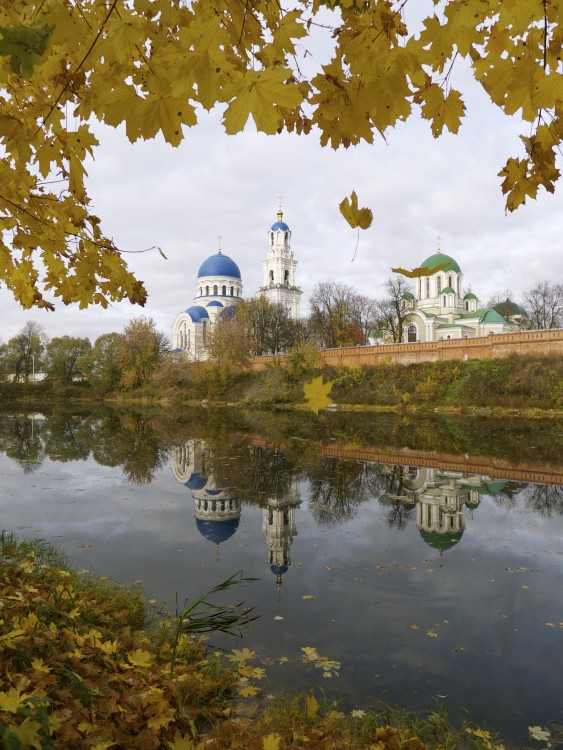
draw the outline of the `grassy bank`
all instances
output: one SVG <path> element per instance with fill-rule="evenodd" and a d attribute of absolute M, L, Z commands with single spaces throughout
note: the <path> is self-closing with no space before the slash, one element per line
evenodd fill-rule
<path fill-rule="evenodd" d="M 178 363 L 141 388 L 133 390 L 117 390 L 111 393 L 101 392 L 93 385 L 83 384 L 61 387 L 51 383 L 27 384 L 1 384 L 0 398 L 4 403 L 15 401 L 31 404 L 54 400 L 132 402 L 150 404 L 184 404 L 201 402 L 230 403 L 248 407 L 271 408 L 282 406 L 297 406 L 304 403 L 304 384 L 320 374 L 332 384 L 330 399 L 343 408 L 362 408 L 369 409 L 470 411 L 476 409 L 492 409 L 497 411 L 526 410 L 533 412 L 563 411 L 563 357 L 512 356 L 493 360 L 448 361 L 407 365 L 384 365 L 368 367 L 319 368 L 317 355 L 313 353 L 288 356 L 283 366 L 276 362 L 260 372 L 210 363 Z"/>
<path fill-rule="evenodd" d="M 264 706 L 255 698 L 260 694 L 256 683 L 265 672 L 255 665 L 257 656 L 246 647 L 225 655 L 210 654 L 202 642 L 177 632 L 178 618 L 152 619 L 139 591 L 69 569 L 63 556 L 42 542 L 18 542 L 10 532 L 0 534 L 2 609 L 0 631 L 3 653 L 0 669 L 0 737 L 3 747 L 13 750 L 61 748 L 121 749 L 220 750 L 239 747 L 248 750 L 285 750 L 303 748 L 322 750 L 424 750 L 432 748 L 502 748 L 487 732 L 468 725 L 454 730 L 439 710 L 419 718 L 398 710 L 356 711 L 345 715 L 332 703 L 318 699 L 313 691 L 304 696 L 280 698 Z M 254 710 L 249 712 L 246 700 L 252 698 Z"/>

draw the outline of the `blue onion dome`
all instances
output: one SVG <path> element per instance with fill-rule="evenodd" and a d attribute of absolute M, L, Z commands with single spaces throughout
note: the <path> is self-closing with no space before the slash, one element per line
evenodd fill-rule
<path fill-rule="evenodd" d="M 207 539 L 215 544 L 219 544 L 226 541 L 234 535 L 239 525 L 239 518 L 230 518 L 223 520 L 212 520 L 196 518 L 196 526 L 200 533 Z"/>
<path fill-rule="evenodd" d="M 206 307 L 223 307 L 223 305 L 220 301 L 214 300 L 213 300 L 207 304 Z"/>
<path fill-rule="evenodd" d="M 277 215 L 277 220 L 272 226 L 270 231 L 278 231 L 288 232 L 289 228 L 287 224 L 283 221 L 283 212 L 279 208 Z"/>
<path fill-rule="evenodd" d="M 199 490 L 206 486 L 207 478 L 202 476 L 198 473 L 192 473 L 185 484 L 185 486 L 192 490 Z"/>
<path fill-rule="evenodd" d="M 429 270 L 433 270 L 437 267 L 442 265 L 448 263 L 446 267 L 442 269 L 444 272 L 453 271 L 459 273 L 461 273 L 458 263 L 451 257 L 439 251 L 426 259 L 420 266 Z"/>
<path fill-rule="evenodd" d="M 279 566 L 277 565 L 272 565 L 271 564 L 270 569 L 273 574 L 277 576 L 280 576 L 287 572 L 288 568 L 286 565 Z"/>
<path fill-rule="evenodd" d="M 230 320 L 234 315 L 236 311 L 236 307 L 237 306 L 231 305 L 224 308 L 221 313 L 221 317 Z"/>
<path fill-rule="evenodd" d="M 198 273 L 198 278 L 212 276 L 220 276 L 241 279 L 241 274 L 238 266 L 230 257 L 222 254 L 220 250 L 216 254 L 211 256 L 204 261 L 200 267 Z"/>
<path fill-rule="evenodd" d="M 210 319 L 206 309 L 201 306 L 196 305 L 190 307 L 185 311 L 191 318 L 193 322 L 200 322 L 204 319 Z"/>

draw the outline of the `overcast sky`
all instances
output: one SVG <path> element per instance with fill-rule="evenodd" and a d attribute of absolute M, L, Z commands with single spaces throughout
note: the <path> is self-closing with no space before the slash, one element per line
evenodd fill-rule
<path fill-rule="evenodd" d="M 98 127 L 101 144 L 89 169 L 88 185 L 94 208 L 106 233 L 123 249 L 133 251 L 160 245 L 168 260 L 155 251 L 128 257 L 132 271 L 145 282 L 149 297 L 145 309 L 125 303 L 83 311 L 57 302 L 54 314 L 36 310 L 24 311 L 0 288 L 1 342 L 15 335 L 28 319 L 42 323 L 49 337 L 65 335 L 96 337 L 104 332 L 121 331 L 130 318 L 142 315 L 153 317 L 159 329 L 169 334 L 176 314 L 193 303 L 198 266 L 218 248 L 220 234 L 222 252 L 235 259 L 242 273 L 244 296 L 252 297 L 262 283 L 262 262 L 266 257 L 268 229 L 275 220 L 281 194 L 284 216 L 292 231 L 292 246 L 297 262 L 297 281 L 303 291 L 302 314 L 306 314 L 309 296 L 315 284 L 328 278 L 347 283 L 372 298 L 384 296 L 382 286 L 394 266 L 414 268 L 438 248 L 458 261 L 466 284 L 484 305 L 495 292 L 510 288 L 518 301 L 523 292 L 543 280 L 563 282 L 563 184 L 553 196 L 544 192 L 512 214 L 505 214 L 498 173 L 509 156 L 522 156 L 519 134 L 530 130 L 518 117 L 506 118 L 459 66 L 452 83 L 461 88 L 468 106 L 467 116 L 457 136 L 447 133 L 435 141 L 428 123 L 415 117 L 372 144 L 336 151 L 320 147 L 317 136 L 258 135 L 251 120 L 243 134 L 228 136 L 222 131 L 219 112 L 202 113 L 199 125 L 187 132 L 185 142 L 175 150 L 160 139 L 130 145 L 122 130 Z M 361 206 L 369 206 L 375 215 L 371 229 L 360 232 L 356 256 L 357 231 L 350 228 L 338 211 L 338 203 L 355 189 Z"/>

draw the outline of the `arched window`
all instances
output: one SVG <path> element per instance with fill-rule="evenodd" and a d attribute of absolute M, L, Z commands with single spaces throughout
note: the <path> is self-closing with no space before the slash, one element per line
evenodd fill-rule
<path fill-rule="evenodd" d="M 207 285 L 206 284 L 205 291 L 206 296 L 210 295 L 209 294 L 209 286 Z"/>
<path fill-rule="evenodd" d="M 270 278 L 270 282 L 273 283 L 274 281 L 274 274 L 273 270 L 270 270 L 269 274 Z"/>
<path fill-rule="evenodd" d="M 226 291 L 226 285 L 223 285 L 222 288 L 222 295 L 225 296 L 226 296 L 227 292 Z"/>
<path fill-rule="evenodd" d="M 213 289 L 213 293 L 215 296 L 218 295 L 218 286 L 216 285 L 214 285 Z"/>
<path fill-rule="evenodd" d="M 452 287 L 453 289 L 453 278 L 454 277 L 450 276 L 448 278 L 448 286 Z"/>
<path fill-rule="evenodd" d="M 289 284 L 289 271 L 287 270 L 285 270 L 284 275 L 284 284 Z"/>
<path fill-rule="evenodd" d="M 446 305 L 446 295 L 444 295 L 443 298 L 443 307 L 447 306 Z"/>
<path fill-rule="evenodd" d="M 274 243 L 274 234 L 272 231 L 270 236 L 271 240 L 271 245 L 275 244 Z"/>
<path fill-rule="evenodd" d="M 234 296 L 234 288 L 232 285 L 230 288 L 230 296 Z"/>
<path fill-rule="evenodd" d="M 465 308 L 467 312 L 469 309 L 469 303 L 467 300 L 465 303 Z"/>
<path fill-rule="evenodd" d="M 284 237 L 286 242 L 288 241 L 288 232 L 285 232 L 285 233 Z"/>
<path fill-rule="evenodd" d="M 202 296 L 202 288 L 200 285 L 199 290 L 199 296 Z"/>
<path fill-rule="evenodd" d="M 428 277 L 426 280 L 426 297 L 429 298 L 430 296 L 430 280 Z"/>
<path fill-rule="evenodd" d="M 409 343 L 416 342 L 417 340 L 417 330 L 415 325 L 413 324 L 412 324 L 408 326 L 408 335 L 407 339 Z"/>
<path fill-rule="evenodd" d="M 438 294 L 438 297 L 442 290 L 442 281 L 441 277 L 437 277 L 437 296 Z"/>

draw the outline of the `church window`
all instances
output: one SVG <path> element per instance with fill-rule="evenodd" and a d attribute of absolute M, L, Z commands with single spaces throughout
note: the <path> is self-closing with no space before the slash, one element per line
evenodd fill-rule
<path fill-rule="evenodd" d="M 199 290 L 199 296 L 202 296 L 202 288 L 200 285 Z"/>
<path fill-rule="evenodd" d="M 273 283 L 274 281 L 274 274 L 273 270 L 270 270 L 269 274 L 270 278 L 270 283 Z"/>
<path fill-rule="evenodd" d="M 213 289 L 213 293 L 215 296 L 218 295 L 218 286 L 216 285 L 214 285 Z"/>
<path fill-rule="evenodd" d="M 286 243 L 288 240 L 288 232 L 285 232 L 284 236 Z"/>
<path fill-rule="evenodd" d="M 225 296 L 226 296 L 226 285 L 223 285 L 222 288 L 222 295 Z"/>
<path fill-rule="evenodd" d="M 272 231 L 270 236 L 271 240 L 271 245 L 275 244 L 274 243 L 274 234 Z"/>
<path fill-rule="evenodd" d="M 234 288 L 232 285 L 230 288 L 230 296 L 234 296 Z"/>
<path fill-rule="evenodd" d="M 429 298 L 430 296 L 430 280 L 428 277 L 426 280 L 426 297 Z"/>
<path fill-rule="evenodd" d="M 450 276 L 448 278 L 448 286 L 453 287 L 453 278 L 454 277 Z"/>
<path fill-rule="evenodd" d="M 209 294 L 209 287 L 208 284 L 205 288 L 205 293 L 207 297 Z"/>
<path fill-rule="evenodd" d="M 441 277 L 437 277 L 437 296 L 438 294 L 438 297 L 442 290 L 442 281 Z"/>
<path fill-rule="evenodd" d="M 409 343 L 416 342 L 417 340 L 417 330 L 415 325 L 413 324 L 412 324 L 408 326 L 408 337 L 407 339 Z"/>
<path fill-rule="evenodd" d="M 465 308 L 467 312 L 469 309 L 469 303 L 467 300 L 465 303 Z"/>
<path fill-rule="evenodd" d="M 289 284 L 289 272 L 287 269 L 284 273 L 284 282 L 285 284 Z"/>
<path fill-rule="evenodd" d="M 444 295 L 443 298 L 443 305 L 445 308 L 446 304 L 446 295 Z"/>
<path fill-rule="evenodd" d="M 268 523 L 269 525 L 273 525 L 273 512 L 274 511 L 270 510 L 268 516 Z"/>

